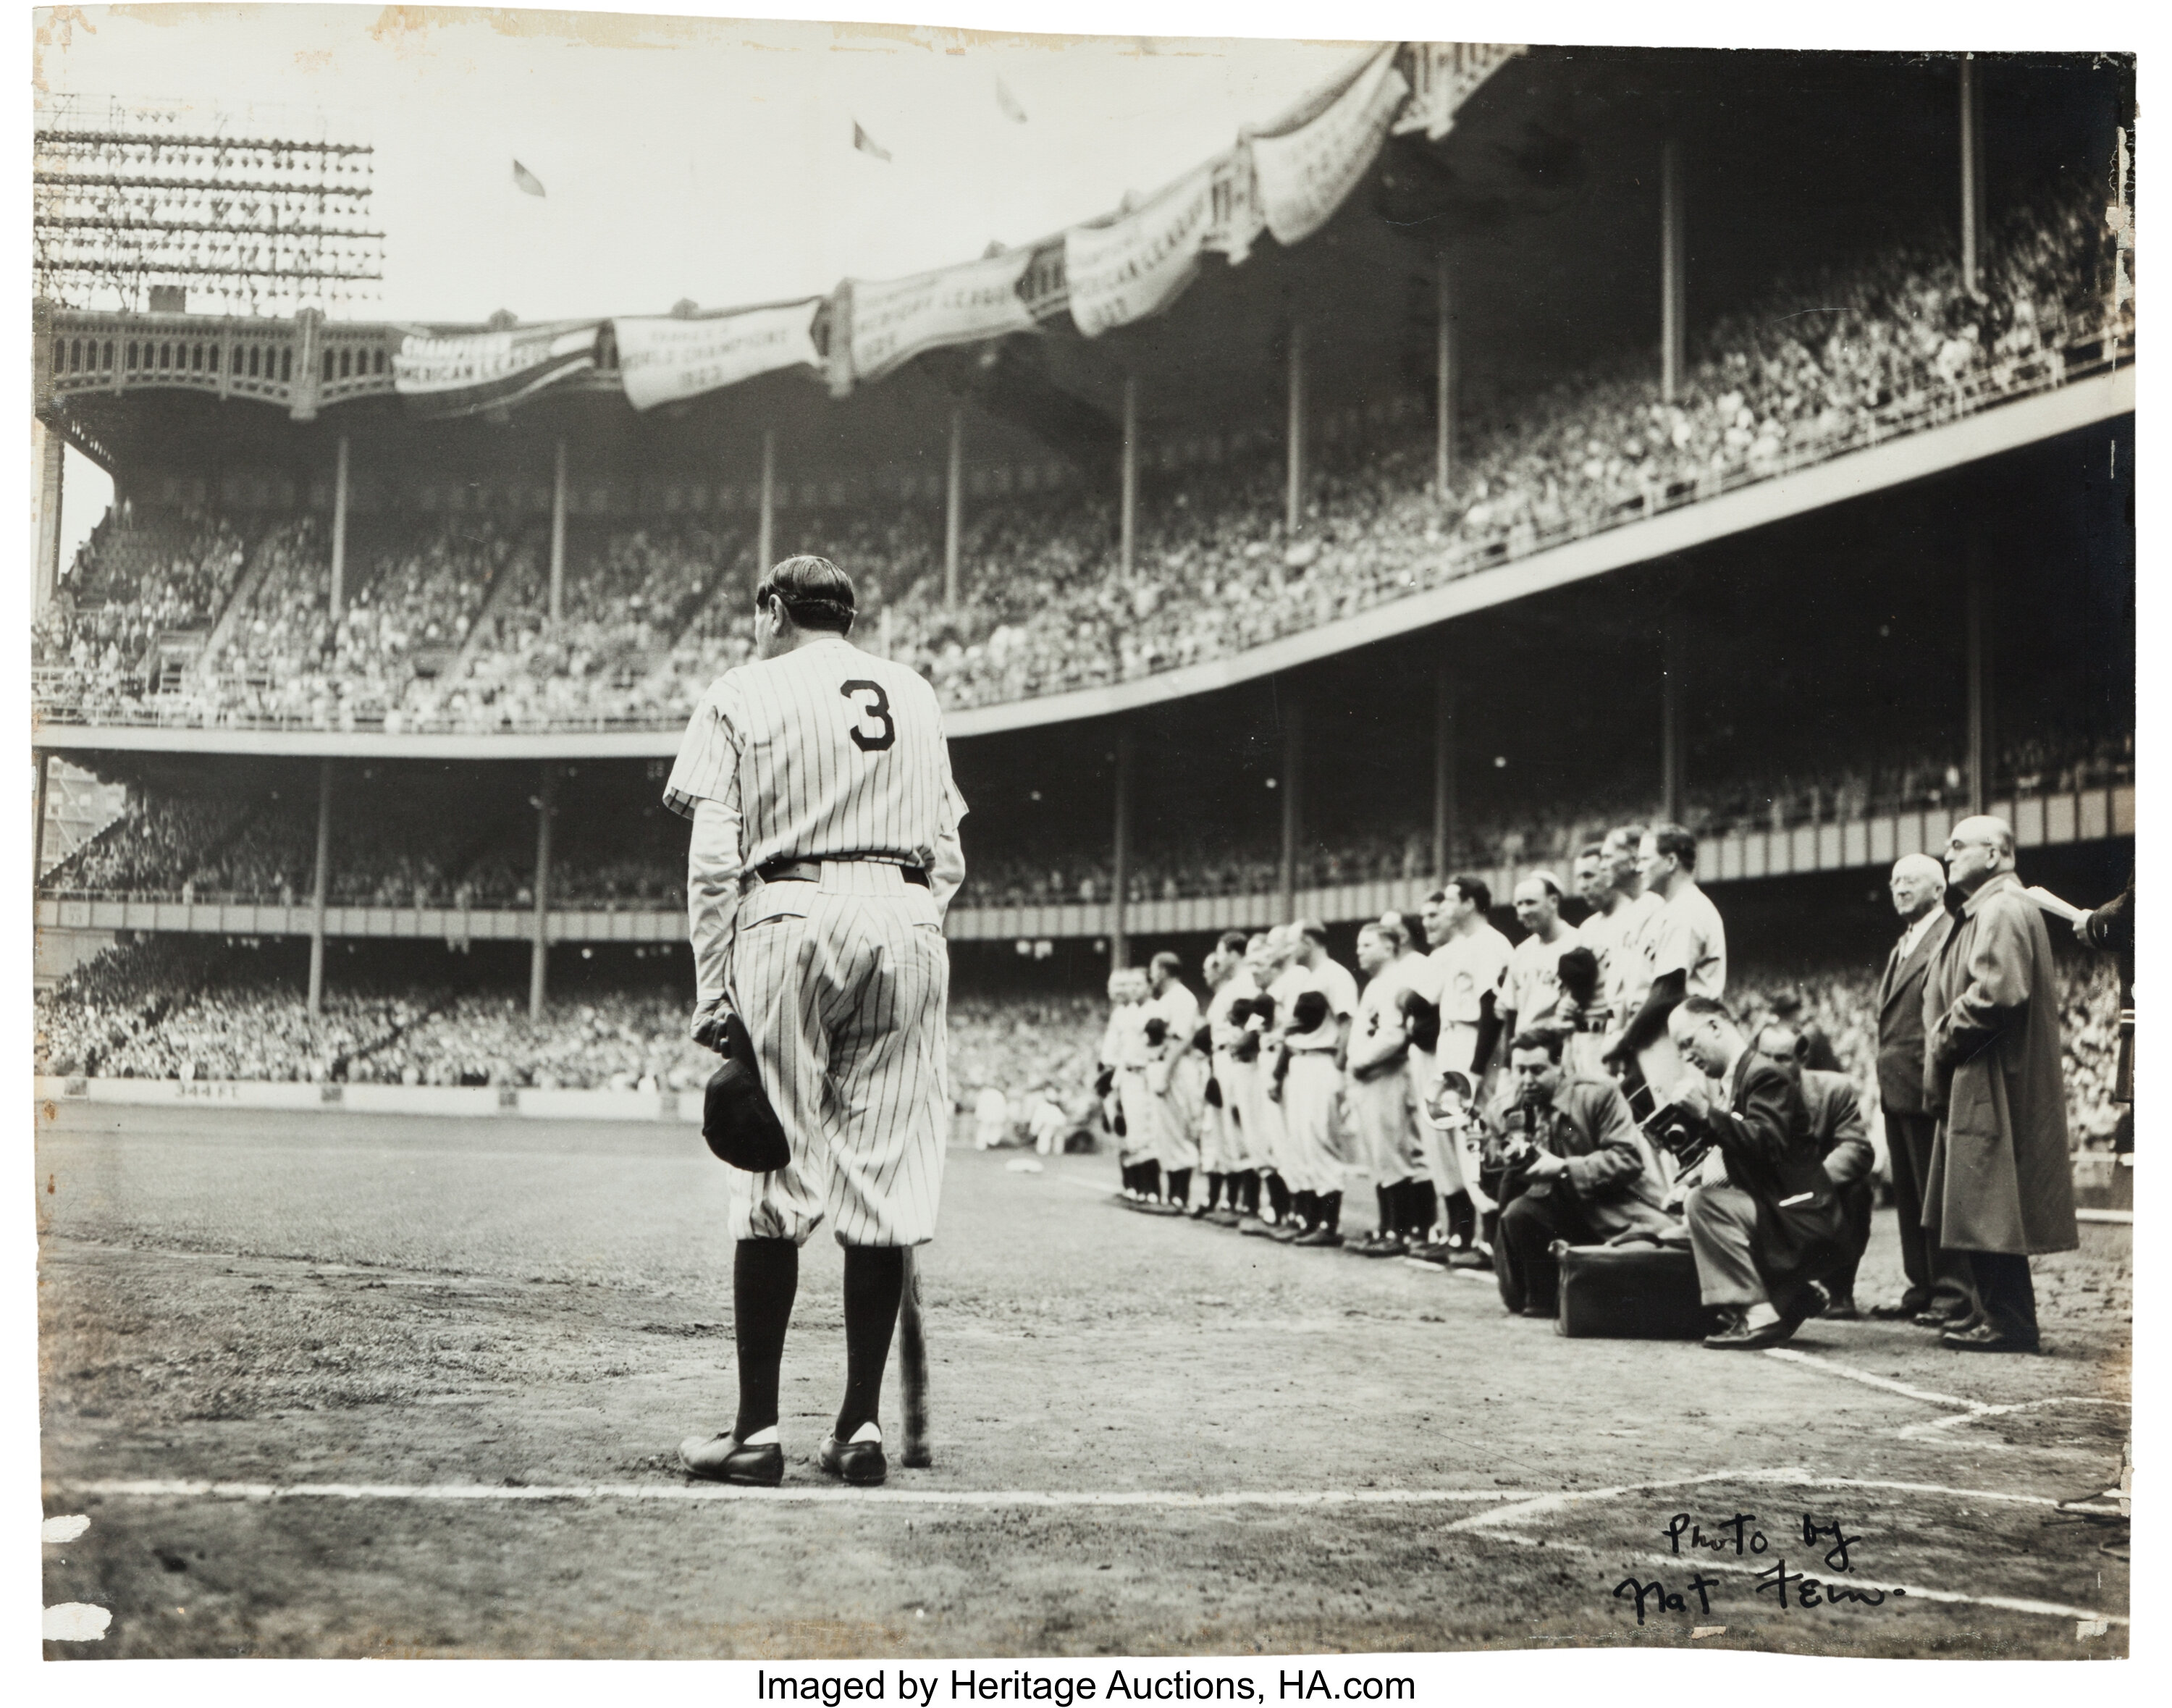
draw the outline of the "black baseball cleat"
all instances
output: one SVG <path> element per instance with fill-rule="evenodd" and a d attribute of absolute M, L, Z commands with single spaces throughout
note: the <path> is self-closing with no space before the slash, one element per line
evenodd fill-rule
<path fill-rule="evenodd" d="M 689 1437 L 680 1444 L 680 1453 L 685 1469 L 695 1476 L 742 1485 L 774 1487 L 782 1483 L 784 1464 L 781 1444 L 774 1442 L 757 1446 L 742 1446 L 728 1432 L 709 1437 Z"/>
<path fill-rule="evenodd" d="M 855 1486 L 879 1485 L 886 1480 L 887 1465 L 880 1440 L 840 1442 L 833 1434 L 825 1438 L 818 1457 L 822 1469 Z"/>
<path fill-rule="evenodd" d="M 1837 1322 L 1852 1322 L 1864 1320 L 1865 1313 L 1859 1307 L 1851 1293 L 1832 1298 L 1818 1314 L 1820 1320 Z"/>
<path fill-rule="evenodd" d="M 1345 1243 L 1339 1233 L 1323 1223 L 1298 1236 L 1289 1242 L 1294 1247 L 1317 1248 L 1339 1248 Z"/>

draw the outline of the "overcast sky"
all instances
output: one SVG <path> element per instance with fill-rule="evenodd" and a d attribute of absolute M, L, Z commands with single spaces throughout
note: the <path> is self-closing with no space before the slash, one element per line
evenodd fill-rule
<path fill-rule="evenodd" d="M 524 319 L 664 310 L 683 297 L 710 307 L 828 291 L 843 276 L 892 277 L 979 255 L 992 239 L 1014 244 L 1103 212 L 1230 145 L 1241 122 L 1265 122 L 1354 58 L 1358 44 L 993 36 L 924 29 L 558 13 L 401 14 L 364 7 L 178 8 L 91 8 L 56 30 L 38 65 L 49 90 L 163 99 L 240 129 L 289 125 L 375 145 L 378 227 L 388 234 L 380 312 L 391 318 L 475 320 L 508 307 Z M 893 157 L 887 164 L 851 146 L 855 121 Z M 514 187 L 515 158 L 546 186 L 540 200 Z M 1019 123 L 999 105 L 998 78 L 1026 117 Z"/>

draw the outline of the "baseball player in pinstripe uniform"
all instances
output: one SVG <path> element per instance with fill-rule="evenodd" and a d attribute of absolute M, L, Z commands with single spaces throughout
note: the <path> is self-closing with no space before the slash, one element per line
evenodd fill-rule
<path fill-rule="evenodd" d="M 1260 1181 L 1248 1150 L 1241 1113 L 1256 1063 L 1239 1061 L 1231 1052 L 1245 1033 L 1237 1005 L 1245 1004 L 1243 1015 L 1248 1018 L 1250 1002 L 1259 993 L 1244 962 L 1245 940 L 1242 932 L 1225 932 L 1206 963 L 1211 994 L 1205 1012 L 1212 1042 L 1212 1078 L 1206 1133 L 1209 1141 L 1202 1162 L 1207 1171 L 1208 1193 L 1205 1217 L 1222 1226 L 1234 1227 L 1247 1207 L 1256 1213 Z M 1217 1202 L 1226 1188 L 1226 1206 Z"/>
<path fill-rule="evenodd" d="M 1402 1255 L 1414 1234 L 1422 1238 L 1430 1221 L 1411 1227 L 1410 1187 L 1423 1172 L 1422 1147 L 1410 1066 L 1411 1037 L 1401 997 L 1408 991 L 1407 932 L 1392 916 L 1359 927 L 1357 958 L 1368 980 L 1361 994 L 1348 1048 L 1350 1089 L 1367 1167 L 1373 1177 L 1378 1210 L 1375 1233 L 1347 1247 L 1360 1256 L 1379 1257 Z"/>
<path fill-rule="evenodd" d="M 852 1484 L 880 1483 L 886 1474 L 878 1413 L 881 1383 L 903 1292 L 906 1250 L 933 1237 L 950 1108 L 944 1044 L 949 966 L 941 921 L 965 871 L 958 826 L 966 808 L 954 783 L 934 690 L 908 667 L 863 653 L 847 640 L 856 607 L 852 582 L 827 560 L 803 555 L 777 564 L 755 592 L 758 661 L 726 672 L 707 691 L 691 719 L 665 792 L 666 804 L 691 821 L 687 896 L 698 987 L 692 1037 L 715 1048 L 731 1014 L 743 1023 L 792 1154 L 771 1174 L 733 1173 L 731 1197 L 739 1408 L 729 1432 L 687 1438 L 680 1456 L 695 1474 L 740 1484 L 777 1485 L 784 1469 L 777 1429 L 780 1369 L 802 1243 L 825 1218 L 845 1251 L 846 1390 L 820 1464 Z"/>

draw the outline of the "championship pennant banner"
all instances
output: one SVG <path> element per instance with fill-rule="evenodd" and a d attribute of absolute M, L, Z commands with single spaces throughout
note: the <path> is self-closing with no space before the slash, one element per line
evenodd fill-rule
<path fill-rule="evenodd" d="M 1308 122 L 1280 137 L 1254 136 L 1250 140 L 1252 159 L 1266 226 L 1277 242 L 1288 247 L 1305 239 L 1326 222 L 1356 185 L 1377 154 L 1410 88 L 1395 63 L 1395 49 L 1390 46 L 1381 48 L 1332 104 Z"/>
<path fill-rule="evenodd" d="M 627 400 L 637 411 L 646 411 L 742 382 L 786 367 L 818 365 L 820 358 L 813 338 L 813 321 L 824 300 L 817 298 L 794 303 L 697 318 L 649 317 L 618 319 L 615 322 L 621 373 Z"/>
<path fill-rule="evenodd" d="M 512 405 L 576 373 L 594 369 L 599 320 L 546 324 L 500 331 L 443 336 L 409 334 L 393 359 L 394 389 L 421 414 L 432 416 L 458 416 Z"/>
<path fill-rule="evenodd" d="M 1073 228 L 1064 234 L 1071 314 L 1080 332 L 1089 337 L 1159 312 L 1190 284 L 1212 219 L 1214 179 L 1218 163 L 1210 163 L 1180 179 L 1133 212 L 1101 226 Z"/>
<path fill-rule="evenodd" d="M 1021 248 L 976 261 L 893 281 L 849 282 L 849 345 L 852 376 L 861 381 L 879 378 L 916 355 L 930 349 L 1031 330 L 1035 322 L 1020 286 L 1035 251 Z"/>

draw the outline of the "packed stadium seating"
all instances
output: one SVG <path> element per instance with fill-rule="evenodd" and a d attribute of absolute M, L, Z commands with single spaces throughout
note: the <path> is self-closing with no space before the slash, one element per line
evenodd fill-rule
<path fill-rule="evenodd" d="M 40 888 L 56 895 L 292 902 L 312 893 L 315 839 L 314 801 L 262 796 L 168 796 L 132 789 L 126 811 L 48 873 Z M 530 819 L 461 848 L 426 821 L 365 812 L 341 819 L 329 899 L 335 903 L 499 907 L 530 905 L 535 855 Z M 1691 787 L 1688 824 L 1702 835 L 1739 824 L 1755 828 L 1849 821 L 1869 813 L 1952 806 L 1965 797 L 1960 755 L 1852 769 L 1844 755 L 1822 777 L 1739 776 Z M 551 889 L 560 905 L 677 908 L 684 905 L 684 832 L 652 811 L 644 820 L 562 814 L 551 870 Z M 975 817 L 967 821 L 969 867 L 961 906 L 1107 902 L 1114 890 L 1107 840 L 1063 837 L 1021 847 L 1015 827 Z M 1656 802 L 1621 786 L 1605 800 L 1524 801 L 1464 823 L 1448 864 L 1482 868 L 1548 862 L 1567 880 L 1575 851 L 1615 824 L 1655 817 Z M 1278 884 L 1279 846 L 1272 836 L 1180 835 L 1168 823 L 1145 824 L 1126 873 L 1130 900 L 1271 893 Z M 1432 876 L 1431 827 L 1410 822 L 1337 824 L 1311 840 L 1296 878 L 1299 888 Z M 1997 774 L 2024 794 L 2133 781 L 2132 739 L 2069 731 L 2019 738 L 2005 750 Z"/>
<path fill-rule="evenodd" d="M 2041 388 L 2129 347 L 2132 304 L 2112 305 L 2099 199 L 2078 185 L 2061 199 L 2014 211 L 1999 228 L 1981 297 L 1970 296 L 1944 246 L 1903 246 L 1788 284 L 1707 327 L 1680 400 L 1664 405 L 1644 358 L 1584 373 L 1464 423 L 1465 472 L 1450 498 L 1432 492 L 1430 431 L 1414 397 L 1379 403 L 1323 432 L 1300 538 L 1283 538 L 1277 441 L 1262 428 L 1143 486 L 1137 571 L 1128 583 L 1116 576 L 1113 502 L 1076 489 L 976 502 L 967 517 L 960 604 L 942 603 L 939 518 L 929 508 L 779 515 L 777 550 L 820 549 L 860 577 L 868 638 L 923 671 L 952 706 L 982 705 L 1138 677 L 1242 649 L 1542 549 Z M 235 535 L 209 518 L 107 523 L 69 577 L 73 598 L 40 632 L 40 695 L 59 715 L 345 728 L 492 729 L 682 721 L 705 681 L 747 651 L 748 531 L 664 523 L 583 530 L 569 545 L 564 619 L 551 626 L 542 583 L 548 549 L 537 524 L 469 513 L 350 546 L 351 604 L 336 628 L 325 611 L 326 534 L 315 517 L 276 528 L 260 548 L 275 558 L 228 641 L 177 683 L 146 674 L 142 653 L 161 628 L 204 621 L 235 577 Z M 193 524 L 184 545 L 148 558 L 196 566 L 185 573 L 146 569 L 145 534 L 169 542 Z"/>

